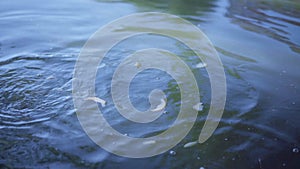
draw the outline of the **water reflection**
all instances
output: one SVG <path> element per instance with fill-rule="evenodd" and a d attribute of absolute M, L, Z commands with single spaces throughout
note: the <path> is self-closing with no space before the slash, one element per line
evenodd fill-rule
<path fill-rule="evenodd" d="M 180 15 L 189 15 L 193 16 L 198 15 L 202 12 L 212 12 L 213 10 L 215 0 L 211 1 L 203 0 L 205 1 L 191 0 L 184 0 L 186 1 L 178 0 L 170 1 L 162 0 L 158 0 L 150 1 L 144 0 L 140 1 L 136 0 L 127 0 L 124 2 L 128 2 L 133 3 L 140 8 L 144 8 L 147 10 L 153 11 L 161 10 L 170 13 Z"/>
<path fill-rule="evenodd" d="M 242 27 L 243 29 L 255 32 L 260 34 L 265 35 L 285 43 L 290 46 L 293 51 L 300 53 L 300 39 L 298 35 L 300 32 L 299 28 L 300 24 L 300 11 L 300 4 L 296 1 L 273 1 L 273 3 L 269 1 L 260 0 L 248 1 L 242 1 L 230 0 L 230 5 L 226 14 L 226 16 L 232 18 L 232 22 Z"/>

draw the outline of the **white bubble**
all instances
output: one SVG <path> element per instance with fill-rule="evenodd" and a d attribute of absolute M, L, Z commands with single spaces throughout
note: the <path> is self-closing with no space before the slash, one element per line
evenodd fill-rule
<path fill-rule="evenodd" d="M 299 153 L 299 148 L 293 148 L 292 152 L 293 150 L 293 153 Z"/>
<path fill-rule="evenodd" d="M 203 68 L 207 66 L 207 64 L 205 63 L 201 63 L 203 62 L 199 63 L 196 65 L 196 68 Z"/>
<path fill-rule="evenodd" d="M 193 110 L 194 109 L 198 111 L 202 111 L 203 109 L 203 103 L 200 102 L 198 103 L 197 104 L 193 106 Z"/>
<path fill-rule="evenodd" d="M 176 152 L 172 150 L 169 152 L 170 155 L 175 156 L 176 154 Z"/>
<path fill-rule="evenodd" d="M 135 65 L 136 68 L 140 68 L 142 66 L 140 62 L 136 62 Z"/>

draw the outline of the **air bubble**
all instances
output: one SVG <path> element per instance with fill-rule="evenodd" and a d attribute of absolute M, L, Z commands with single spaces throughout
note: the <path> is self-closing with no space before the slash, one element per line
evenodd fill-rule
<path fill-rule="evenodd" d="M 169 152 L 170 155 L 175 156 L 176 154 L 176 152 L 172 150 Z"/>
<path fill-rule="evenodd" d="M 295 153 L 299 153 L 299 148 L 293 148 L 292 152 Z"/>

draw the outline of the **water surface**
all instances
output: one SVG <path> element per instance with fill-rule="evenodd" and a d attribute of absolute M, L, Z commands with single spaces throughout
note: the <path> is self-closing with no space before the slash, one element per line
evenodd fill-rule
<path fill-rule="evenodd" d="M 147 1 L 126 0 L 122 1 L 78 0 L 70 1 L 39 1 L 35 0 L 23 1 L 2 0 L 0 5 L 0 164 L 1 168 L 138 168 L 201 168 L 299 168 L 300 150 L 300 68 L 300 3 L 296 0 L 264 0 L 244 1 L 236 0 L 174 1 L 170 2 L 161 0 Z M 194 67 L 200 61 L 187 47 L 171 38 L 148 35 L 133 37 L 115 46 L 104 60 L 104 65 L 99 65 L 96 84 L 96 93 L 108 101 L 108 105 L 103 109 L 104 115 L 110 124 L 121 132 L 137 137 L 148 137 L 166 130 L 176 118 L 180 104 L 180 92 L 175 81 L 165 73 L 157 70 L 148 70 L 138 75 L 132 82 L 130 90 L 130 98 L 138 110 L 145 110 L 149 107 L 148 96 L 151 89 L 158 88 L 164 90 L 168 98 L 167 113 L 153 123 L 148 125 L 131 123 L 123 118 L 116 110 L 111 102 L 110 89 L 110 80 L 114 70 L 124 57 L 136 50 L 152 47 L 167 49 L 181 56 L 191 68 L 197 80 L 204 109 L 198 116 L 196 124 L 187 137 L 171 150 L 177 153 L 174 157 L 167 152 L 154 157 L 142 159 L 131 159 L 116 156 L 105 151 L 92 142 L 84 132 L 77 119 L 72 100 L 72 79 L 74 66 L 80 50 L 89 37 L 100 27 L 122 16 L 138 12 L 148 12 L 150 11 L 163 12 L 178 15 L 198 26 L 209 38 L 217 50 L 224 65 L 228 90 L 225 111 L 219 126 L 212 137 L 206 142 L 191 148 L 183 148 L 184 144 L 197 139 L 205 120 L 210 102 L 210 85 L 206 70 Z"/>

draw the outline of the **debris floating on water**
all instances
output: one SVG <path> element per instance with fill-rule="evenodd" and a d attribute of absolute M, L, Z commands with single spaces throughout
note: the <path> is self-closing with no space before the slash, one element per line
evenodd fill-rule
<path fill-rule="evenodd" d="M 196 67 L 197 68 L 203 68 L 207 66 L 207 64 L 203 62 L 201 62 L 197 64 Z"/>
<path fill-rule="evenodd" d="M 159 105 L 158 104 L 156 108 L 151 110 L 153 112 L 160 111 L 164 109 L 166 105 L 166 101 L 163 99 L 161 99 L 161 103 Z"/>
<path fill-rule="evenodd" d="M 84 100 L 90 100 L 101 104 L 102 107 L 105 107 L 106 103 L 106 101 L 100 98 L 96 97 L 88 97 Z"/>
<path fill-rule="evenodd" d="M 170 155 L 175 156 L 176 154 L 176 152 L 172 150 L 169 152 Z"/>
<path fill-rule="evenodd" d="M 136 61 L 135 66 L 136 68 L 140 68 L 142 66 L 141 63 L 137 62 Z"/>
<path fill-rule="evenodd" d="M 193 110 L 194 109 L 198 111 L 202 111 L 203 109 L 203 103 L 200 102 L 198 103 L 197 104 L 193 106 Z"/>
<path fill-rule="evenodd" d="M 197 142 L 199 141 L 194 141 L 192 142 L 186 143 L 184 146 L 184 148 L 186 148 L 194 146 L 199 143 Z"/>

